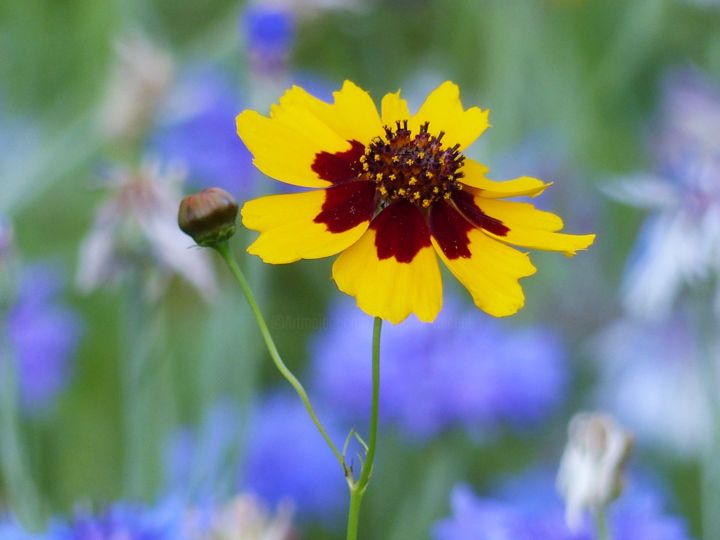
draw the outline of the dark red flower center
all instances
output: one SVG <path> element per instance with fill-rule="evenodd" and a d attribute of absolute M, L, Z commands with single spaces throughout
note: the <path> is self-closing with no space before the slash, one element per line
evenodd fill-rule
<path fill-rule="evenodd" d="M 459 170 L 462 166 L 465 158 L 459 151 L 459 144 L 446 149 L 441 142 L 445 132 L 440 132 L 438 136 L 431 135 L 428 131 L 429 123 L 424 123 L 417 134 L 413 136 L 406 121 L 397 121 L 395 128 L 384 126 L 386 138 L 377 137 L 369 144 L 360 158 L 364 178 L 375 183 L 377 192 L 382 201 L 407 200 L 419 207 L 428 208 L 434 202 L 451 197 L 453 192 L 463 189 L 459 180 L 463 175 Z"/>

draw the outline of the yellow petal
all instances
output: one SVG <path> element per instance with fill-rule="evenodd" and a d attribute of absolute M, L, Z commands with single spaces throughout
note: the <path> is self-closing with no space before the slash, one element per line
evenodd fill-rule
<path fill-rule="evenodd" d="M 241 211 L 243 224 L 248 228 L 262 233 L 248 248 L 249 253 L 260 257 L 266 263 L 280 264 L 293 262 L 302 259 L 312 259 L 330 256 L 340 252 L 358 240 L 367 228 L 373 212 L 364 210 L 367 216 L 363 221 L 361 215 L 342 232 L 332 232 L 327 223 L 315 221 L 322 213 L 330 191 L 339 188 L 331 188 L 327 190 L 317 190 L 294 194 L 276 195 L 263 197 L 246 202 Z"/>
<path fill-rule="evenodd" d="M 547 183 L 536 178 L 524 176 L 505 181 L 496 181 L 488 179 L 486 175 L 489 170 L 486 166 L 472 159 L 466 158 L 461 171 L 465 176 L 460 180 L 463 184 L 481 190 L 481 196 L 488 198 L 499 198 L 525 196 L 535 197 L 541 193 L 553 183 L 549 182 Z"/>
<path fill-rule="evenodd" d="M 474 107 L 464 111 L 460 98 L 458 85 L 448 81 L 442 84 L 431 93 L 415 115 L 410 119 L 409 126 L 413 133 L 417 133 L 424 122 L 429 122 L 429 132 L 437 136 L 441 130 L 445 133 L 443 142 L 447 147 L 459 143 L 461 151 L 471 145 L 485 130 L 489 125 L 488 117 L 489 111 Z"/>
<path fill-rule="evenodd" d="M 334 263 L 332 272 L 334 280 L 340 290 L 356 298 L 357 306 L 371 316 L 376 316 L 396 324 L 401 322 L 413 313 L 422 321 L 430 322 L 435 319 L 442 306 L 442 285 L 440 271 L 435 254 L 431 245 L 418 250 L 411 262 L 398 262 L 394 257 L 379 260 L 375 241 L 377 232 L 369 228 L 359 241 L 343 252 Z"/>
<path fill-rule="evenodd" d="M 470 257 L 447 258 L 437 241 L 433 238 L 433 244 L 437 252 L 452 273 L 470 292 L 476 306 L 491 315 L 498 317 L 513 315 L 524 306 L 524 294 L 518 280 L 533 274 L 535 270 L 527 254 L 518 251 L 490 238 L 478 229 L 472 229 L 468 233 Z"/>
<path fill-rule="evenodd" d="M 409 120 L 410 116 L 407 102 L 400 97 L 400 91 L 393 93 L 389 93 L 384 96 L 381 103 L 382 119 L 383 125 L 392 126 L 398 121 Z"/>
<path fill-rule="evenodd" d="M 475 204 L 486 214 L 503 222 L 510 229 L 505 235 L 492 237 L 513 244 L 531 248 L 563 252 L 569 256 L 575 255 L 577 251 L 585 249 L 591 245 L 595 238 L 595 234 L 576 235 L 554 232 L 561 229 L 563 225 L 562 220 L 554 214 L 538 210 L 532 204 L 508 201 L 483 199 L 482 197 L 475 197 Z"/>
<path fill-rule="evenodd" d="M 324 151 L 331 153 L 346 151 L 351 148 L 350 143 L 340 137 L 306 108 L 273 106 L 271 118 L 265 117 L 254 111 L 246 110 L 239 114 L 236 120 L 238 134 L 253 155 L 253 162 L 258 169 L 268 176 L 289 184 L 305 187 L 327 187 L 331 183 L 322 179 L 311 169 L 317 154 Z"/>
<path fill-rule="evenodd" d="M 333 112 L 335 116 L 335 120 L 331 125 L 348 140 L 355 140 L 366 146 L 374 138 L 382 135 L 383 129 L 377 109 L 369 94 L 350 81 L 345 81 L 341 90 L 334 92 L 334 101 Z"/>

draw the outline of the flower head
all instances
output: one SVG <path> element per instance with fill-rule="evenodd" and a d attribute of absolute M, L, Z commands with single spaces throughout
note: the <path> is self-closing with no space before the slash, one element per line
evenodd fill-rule
<path fill-rule="evenodd" d="M 252 190 L 255 173 L 252 167 L 249 152 L 235 134 L 232 118 L 242 108 L 238 93 L 227 74 L 216 68 L 202 65 L 193 67 L 184 73 L 157 116 L 157 122 L 150 141 L 150 151 L 164 161 L 183 168 L 187 170 L 188 184 L 200 188 L 218 186 L 237 196 Z"/>
<path fill-rule="evenodd" d="M 466 310 L 456 301 L 449 301 L 436 322 L 429 328 L 416 321 L 384 329 L 381 347 L 382 418 L 413 438 L 428 438 L 443 430 L 458 426 L 485 436 L 501 425 L 525 426 L 534 424 L 546 417 L 563 399 L 567 378 L 564 349 L 556 335 L 544 328 L 505 329 L 500 323 L 474 310 Z M 317 393 L 337 414 L 355 422 L 364 418 L 370 406 L 371 388 L 371 367 L 367 359 L 367 345 L 371 337 L 371 320 L 347 302 L 343 302 L 328 313 L 329 326 L 316 336 L 312 348 L 314 386 Z"/>
<path fill-rule="evenodd" d="M 148 282 L 148 296 L 157 296 L 171 276 L 178 274 L 208 298 L 217 290 L 211 264 L 206 253 L 189 248 L 188 238 L 177 228 L 177 210 L 181 198 L 179 187 L 182 176 L 173 171 L 162 171 L 155 165 L 147 164 L 137 170 L 116 169 L 110 179 L 113 194 L 98 211 L 93 228 L 81 246 L 77 282 L 82 290 L 89 291 L 106 282 L 117 280 L 129 271 L 152 269 L 157 280 Z"/>
<path fill-rule="evenodd" d="M 210 524 L 205 532 L 198 535 L 197 540 L 289 540 L 293 539 L 292 512 L 289 506 L 280 507 L 275 516 L 270 515 L 259 499 L 250 495 L 239 495 L 221 508 L 212 516 Z"/>
<path fill-rule="evenodd" d="M 643 226 L 624 282 L 625 304 L 630 313 L 650 318 L 659 318 L 668 314 L 683 285 L 692 285 L 720 272 L 720 185 L 717 181 L 720 169 L 720 85 L 698 73 L 684 70 L 669 73 L 663 91 L 661 122 L 655 142 L 656 166 L 655 172 L 639 174 L 610 186 L 607 192 L 619 201 L 654 211 Z M 716 292 L 717 309 L 720 309 L 720 288 Z"/>
<path fill-rule="evenodd" d="M 26 410 L 33 411 L 48 407 L 66 385 L 70 377 L 72 359 L 81 331 L 80 321 L 77 315 L 58 301 L 61 283 L 57 274 L 49 267 L 35 266 L 25 269 L 20 279 L 19 289 L 8 314 L 6 330 L 13 357 L 16 362 L 16 371 L 19 384 L 21 402 Z"/>
<path fill-rule="evenodd" d="M 621 493 L 623 467 L 631 448 L 632 440 L 628 434 L 616 425 L 612 418 L 601 414 L 581 413 L 573 417 L 568 428 L 569 436 L 567 445 L 561 461 L 557 482 L 558 487 L 566 501 L 566 519 L 569 527 L 573 530 L 578 530 L 582 522 L 582 514 L 584 510 L 598 511 L 608 506 Z"/>
<path fill-rule="evenodd" d="M 340 289 L 356 298 L 358 306 L 367 313 L 397 323 L 413 313 L 422 321 L 433 321 L 441 308 L 442 290 L 438 256 L 470 292 L 477 306 L 495 316 L 511 315 L 521 308 L 525 299 L 518 280 L 536 272 L 527 255 L 506 244 L 572 253 L 590 246 L 595 235 L 574 236 L 556 232 L 564 226 L 558 216 L 535 209 L 530 203 L 505 201 L 506 197 L 538 195 L 549 185 L 535 178 L 521 177 L 504 183 L 487 179 L 488 168 L 463 154 L 488 126 L 488 112 L 475 107 L 465 110 L 460 101 L 458 87 L 447 81 L 434 90 L 414 116 L 398 92 L 383 97 L 381 116 L 367 93 L 348 81 L 329 104 L 312 96 L 297 86 L 289 90 L 272 109 L 269 118 L 248 110 L 237 116 L 237 131 L 253 155 L 255 165 L 268 176 L 289 184 L 316 189 L 296 194 L 269 196 L 247 202 L 242 209 L 243 224 L 261 235 L 247 250 L 269 263 L 285 263 L 340 254 L 333 266 L 333 278 Z"/>
<path fill-rule="evenodd" d="M 522 476 L 515 483 L 522 492 L 497 493 L 490 497 L 479 497 L 467 485 L 459 485 L 453 491 L 451 497 L 452 516 L 439 521 L 432 530 L 432 540 L 494 540 L 498 539 L 527 540 L 592 540 L 595 536 L 589 523 L 585 521 L 578 531 L 572 532 L 564 522 L 561 502 L 552 491 L 552 482 L 549 476 L 529 483 Z M 665 513 L 662 499 L 657 493 L 642 486 L 626 494 L 610 512 L 609 523 L 613 536 L 617 540 L 651 539 L 656 540 L 691 540 L 682 519 Z"/>
<path fill-rule="evenodd" d="M 141 135 L 151 122 L 156 107 L 167 91 L 173 79 L 174 67 L 171 57 L 140 34 L 131 34 L 118 41 L 115 48 L 117 60 L 110 78 L 105 98 L 99 113 L 99 122 L 102 133 L 109 137 L 129 138 Z"/>

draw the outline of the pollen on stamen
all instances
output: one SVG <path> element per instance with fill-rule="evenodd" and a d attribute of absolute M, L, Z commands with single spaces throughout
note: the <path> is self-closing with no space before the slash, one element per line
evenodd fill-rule
<path fill-rule="evenodd" d="M 385 138 L 377 137 L 368 144 L 366 150 L 367 159 L 362 161 L 365 179 L 376 183 L 378 196 L 387 200 L 405 199 L 421 208 L 429 208 L 434 202 L 449 198 L 459 184 L 456 180 L 458 173 L 464 162 L 464 157 L 459 151 L 459 145 L 445 148 L 441 142 L 444 132 L 436 136 L 429 133 L 429 122 L 423 123 L 414 135 L 408 128 L 408 121 L 396 121 L 394 129 L 384 125 Z"/>

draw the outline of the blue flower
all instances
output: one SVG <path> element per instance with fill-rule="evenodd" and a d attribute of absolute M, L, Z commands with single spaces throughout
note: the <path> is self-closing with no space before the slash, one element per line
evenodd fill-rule
<path fill-rule="evenodd" d="M 556 335 L 542 328 L 510 328 L 474 310 L 466 310 L 449 298 L 436 323 L 428 326 L 411 319 L 398 326 L 385 325 L 381 348 L 381 419 L 393 423 L 402 431 L 412 436 L 427 438 L 445 429 L 457 426 L 486 433 L 503 424 L 519 427 L 531 425 L 543 420 L 563 400 L 567 379 L 564 351 Z M 372 320 L 346 301 L 330 311 L 328 327 L 317 336 L 312 345 L 313 379 L 317 392 L 332 410 L 354 422 L 362 421 L 368 415 L 371 391 L 371 368 L 370 349 Z"/>
<path fill-rule="evenodd" d="M 126 502 L 116 503 L 97 515 L 87 512 L 79 512 L 68 522 L 54 524 L 47 535 L 53 540 L 190 540 L 188 533 L 189 515 L 185 506 L 179 499 L 168 499 L 154 507 Z"/>
<path fill-rule="evenodd" d="M 25 269 L 21 277 L 17 297 L 8 314 L 6 329 L 13 357 L 16 362 L 16 369 L 19 385 L 21 403 L 26 410 L 33 411 L 48 407 L 68 383 L 71 370 L 70 362 L 73 357 L 81 330 L 80 320 L 75 313 L 60 303 L 59 298 L 61 281 L 56 273 L 49 267 L 34 266 Z"/>
<path fill-rule="evenodd" d="M 588 522 L 577 534 L 571 533 L 565 524 L 563 504 L 553 489 L 552 476 L 543 474 L 523 475 L 509 487 L 502 490 L 493 498 L 483 498 L 476 496 L 468 486 L 462 485 L 455 487 L 451 497 L 452 516 L 439 521 L 433 529 L 432 540 L 591 540 L 595 537 Z M 636 540 L 641 539 L 664 540 L 690 540 L 683 520 L 666 514 L 663 509 L 662 499 L 657 493 L 644 487 L 635 487 L 624 494 L 621 500 L 611 507 L 609 514 L 609 525 L 616 540 Z"/>
<path fill-rule="evenodd" d="M 222 500 L 241 491 L 255 494 L 273 507 L 290 501 L 300 518 L 331 521 L 342 508 L 346 490 L 342 471 L 310 419 L 301 401 L 294 395 L 276 394 L 264 399 L 254 406 L 247 417 L 230 400 L 221 400 L 208 414 L 198 430 L 182 430 L 173 437 L 167 456 L 170 490 L 215 500 Z M 330 423 L 325 423 L 337 445 L 344 436 Z M 327 415 L 320 413 L 324 421 Z"/>
<path fill-rule="evenodd" d="M 288 57 L 294 44 L 295 30 L 295 20 L 292 12 L 279 6 L 254 5 L 245 9 L 241 21 L 242 30 L 246 47 L 251 57 L 251 61 L 259 67 L 271 68 L 283 66 Z"/>
<path fill-rule="evenodd" d="M 198 188 L 211 187 L 220 187 L 237 196 L 245 195 L 252 189 L 254 173 L 249 152 L 236 134 L 235 117 L 243 107 L 237 90 L 222 72 L 205 67 L 190 69 L 183 78 L 162 114 L 156 130 L 151 139 L 150 146 L 153 152 L 162 159 L 187 169 L 190 184 Z"/>

